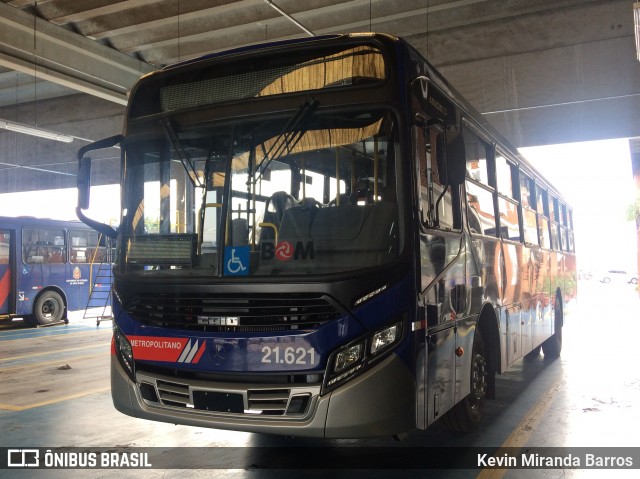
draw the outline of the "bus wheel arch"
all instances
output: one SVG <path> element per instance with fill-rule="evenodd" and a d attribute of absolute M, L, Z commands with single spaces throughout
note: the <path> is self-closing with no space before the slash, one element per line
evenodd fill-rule
<path fill-rule="evenodd" d="M 33 304 L 33 313 L 31 319 L 31 323 L 38 325 L 44 325 L 56 323 L 66 318 L 67 312 L 67 301 L 63 291 L 58 288 L 47 288 L 38 293 Z"/>
<path fill-rule="evenodd" d="M 497 317 L 494 310 L 490 305 L 486 305 L 481 312 L 476 326 L 473 343 L 470 376 L 470 394 L 461 400 L 442 417 L 443 425 L 450 430 L 461 432 L 469 432 L 479 425 L 484 416 L 485 403 L 486 399 L 493 399 L 495 395 L 495 375 L 498 369 L 499 361 L 499 339 L 497 327 Z"/>

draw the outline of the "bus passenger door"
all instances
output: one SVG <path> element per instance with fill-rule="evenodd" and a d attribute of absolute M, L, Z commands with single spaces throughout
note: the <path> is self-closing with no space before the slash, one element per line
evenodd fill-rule
<path fill-rule="evenodd" d="M 15 294 L 13 294 L 15 277 L 14 273 L 15 263 L 14 253 L 15 235 L 13 231 L 9 230 L 0 230 L 0 317 L 15 313 Z"/>
<path fill-rule="evenodd" d="M 418 378 L 420 395 L 418 399 L 419 415 L 418 427 L 425 428 L 443 415 L 456 403 L 456 359 L 455 350 L 457 342 L 457 320 L 460 314 L 456 309 L 466 310 L 464 287 L 465 273 L 465 251 L 458 235 L 434 232 L 434 234 L 421 234 L 421 275 L 423 291 L 421 295 L 421 302 L 424 306 L 425 317 L 418 321 L 416 329 L 426 327 L 425 349 L 423 354 L 419 356 L 417 371 L 423 371 L 422 376 Z"/>
<path fill-rule="evenodd" d="M 417 343 L 425 346 L 417 358 L 418 404 L 417 426 L 423 429 L 438 419 L 456 404 L 456 361 L 457 323 L 467 310 L 468 299 L 466 276 L 466 256 L 460 221 L 460 201 L 459 190 L 444 183 L 439 167 L 438 148 L 443 148 L 440 137 L 444 132 L 436 127 L 415 127 L 414 140 L 417 176 L 417 193 L 420 223 L 416 226 L 420 229 L 420 265 L 421 287 L 420 301 L 424 308 L 424 317 L 418 318 L 413 327 L 417 334 L 425 334 Z"/>

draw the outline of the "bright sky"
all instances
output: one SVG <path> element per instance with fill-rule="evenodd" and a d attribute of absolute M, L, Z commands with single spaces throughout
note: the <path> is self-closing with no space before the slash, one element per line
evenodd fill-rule
<path fill-rule="evenodd" d="M 634 223 L 626 221 L 627 207 L 634 201 L 636 193 L 632 175 L 628 139 L 526 148 L 519 150 L 538 170 L 554 184 L 573 207 L 579 268 L 591 270 L 625 269 L 629 271 L 635 270 L 637 249 Z M 58 219 L 76 219 L 75 210 L 77 193 L 75 189 L 45 190 L 37 193 L 25 192 L 0 195 L 0 216 L 16 216 L 25 215 Z M 119 186 L 98 186 L 91 189 L 91 208 L 86 215 L 99 221 L 116 223 L 119 216 Z"/>
<path fill-rule="evenodd" d="M 632 174 L 628 139 L 622 139 L 527 148 L 520 149 L 521 153 L 557 188 L 573 208 L 576 237 L 576 250 L 578 257 L 578 268 L 588 270 L 599 270 L 620 269 L 635 272 L 637 251 L 635 223 L 626 221 L 627 207 L 634 202 L 636 195 L 634 180 Z"/>
<path fill-rule="evenodd" d="M 69 189 L 45 190 L 34 192 L 24 192 L 0 194 L 0 216 L 31 216 L 43 218 L 66 220 L 78 220 L 75 211 L 77 200 L 77 191 L 74 187 Z M 86 215 L 92 218 L 106 223 L 117 222 L 119 217 L 119 207 L 120 189 L 118 185 L 108 185 L 106 186 L 94 186 L 91 190 L 91 208 L 85 211 Z"/>

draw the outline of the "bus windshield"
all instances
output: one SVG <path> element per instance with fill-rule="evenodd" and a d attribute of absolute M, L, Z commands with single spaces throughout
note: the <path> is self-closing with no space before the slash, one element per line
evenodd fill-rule
<path fill-rule="evenodd" d="M 124 188 L 119 269 L 123 272 L 166 275 L 247 276 L 282 274 L 302 275 L 332 273 L 379 266 L 393 261 L 401 252 L 400 192 L 396 182 L 399 150 L 396 121 L 391 111 L 359 110 L 320 111 L 315 100 L 311 99 L 290 115 L 203 125 L 180 124 L 170 119 L 164 121 L 164 136 L 132 137 L 125 142 Z"/>

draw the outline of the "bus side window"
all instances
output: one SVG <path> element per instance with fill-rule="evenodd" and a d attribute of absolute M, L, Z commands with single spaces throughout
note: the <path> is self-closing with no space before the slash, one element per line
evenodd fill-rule
<path fill-rule="evenodd" d="M 0 264 L 9 264 L 10 242 L 10 232 L 0 231 Z"/>
<path fill-rule="evenodd" d="M 573 229 L 573 213 L 571 209 L 567 206 L 567 217 L 568 239 L 568 252 L 575 252 L 574 234 Z"/>
<path fill-rule="evenodd" d="M 560 221 L 561 226 L 560 227 L 560 237 L 561 249 L 564 251 L 570 251 L 569 244 L 567 224 L 568 222 L 567 220 L 566 205 L 562 203 L 559 203 Z"/>
<path fill-rule="evenodd" d="M 514 165 L 510 162 L 501 154 L 497 153 L 495 158 L 496 162 L 496 176 L 497 192 L 507 197 L 513 198 L 514 196 L 512 178 L 513 180 L 513 171 Z"/>
<path fill-rule="evenodd" d="M 521 241 L 520 224 L 520 209 L 515 195 L 516 191 L 513 186 L 517 184 L 517 166 L 497 151 L 495 159 L 496 163 L 496 184 L 498 192 L 498 204 L 500 220 L 501 237 L 512 241 Z"/>
<path fill-rule="evenodd" d="M 548 196 L 547 191 L 538 183 L 536 185 L 536 207 L 538 216 L 538 232 L 540 243 L 539 245 L 548 250 L 551 246 L 549 233 L 548 202 L 547 198 Z"/>
<path fill-rule="evenodd" d="M 66 263 L 65 235 L 65 231 L 61 229 L 41 228 L 34 228 L 24 227 L 22 236 L 23 240 L 22 246 L 23 248 L 23 256 L 25 263 L 31 264 L 38 263 Z"/>
<path fill-rule="evenodd" d="M 106 250 L 104 246 L 98 245 L 98 236 L 95 231 L 85 230 L 69 230 L 70 240 L 70 263 L 79 263 L 102 262 L 104 259 Z"/>
<path fill-rule="evenodd" d="M 438 227 L 444 229 L 454 229 L 454 200 L 450 186 L 443 186 L 437 160 L 438 150 L 441 140 L 438 136 L 443 134 L 433 128 L 415 127 L 415 136 L 416 157 L 419 163 L 419 173 L 420 181 L 419 188 L 420 206 L 422 213 L 422 222 L 430 226 L 435 225 L 437 218 Z"/>
<path fill-rule="evenodd" d="M 469 227 L 472 233 L 496 236 L 497 232 L 496 218 L 494 202 L 494 189 L 490 186 L 489 164 L 487 152 L 488 145 L 466 127 L 464 132 L 465 142 L 466 166 L 466 178 L 467 211 Z"/>
<path fill-rule="evenodd" d="M 525 243 L 535 245 L 539 244 L 536 215 L 535 210 L 533 180 L 521 171 L 520 174 L 520 200 L 522 208 L 524 237 Z"/>
<path fill-rule="evenodd" d="M 549 195 L 549 200 L 548 207 L 549 205 L 550 227 L 550 234 L 551 248 L 556 251 L 560 251 L 559 233 L 558 218 L 559 220 L 558 211 L 558 201 L 554 196 Z"/>

